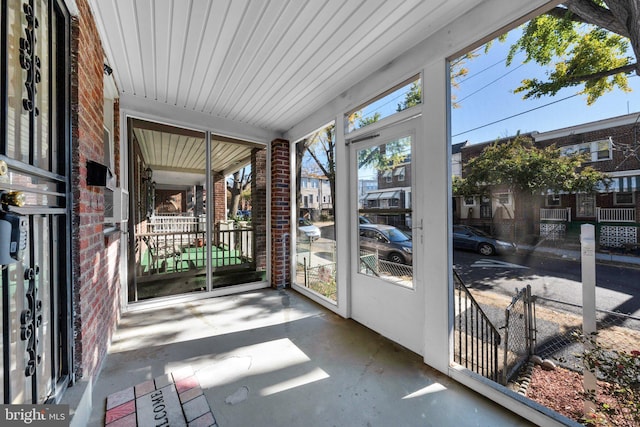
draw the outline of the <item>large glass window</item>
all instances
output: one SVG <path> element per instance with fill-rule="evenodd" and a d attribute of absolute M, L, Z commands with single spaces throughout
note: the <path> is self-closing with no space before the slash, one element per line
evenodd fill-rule
<path fill-rule="evenodd" d="M 411 168 L 412 136 L 404 136 L 382 144 L 366 146 L 357 150 L 358 167 L 357 176 L 357 186 L 361 189 L 367 187 L 367 191 L 359 195 L 358 212 L 360 228 L 359 233 L 360 273 L 377 277 L 408 287 L 413 287 L 413 255 L 411 189 L 412 183 L 410 172 Z M 403 181 L 394 182 L 394 178 L 400 176 L 398 170 L 402 171 Z M 369 180 L 374 185 L 365 185 Z"/>
<path fill-rule="evenodd" d="M 131 156 L 134 160 L 131 186 L 136 215 L 133 219 L 132 236 L 135 270 L 135 284 L 129 291 L 129 302 L 172 295 L 213 290 L 217 288 L 264 280 L 266 267 L 266 150 L 264 145 L 212 135 L 209 156 L 204 133 L 138 120 L 131 120 L 133 139 Z"/>
<path fill-rule="evenodd" d="M 297 223 L 295 248 L 296 264 L 295 282 L 333 302 L 337 302 L 336 263 L 336 233 L 334 197 L 336 182 L 335 145 L 335 125 L 331 123 L 303 139 L 295 144 L 296 156 L 296 193 Z"/>
<path fill-rule="evenodd" d="M 420 76 L 415 76 L 388 90 L 349 113 L 345 115 L 347 128 L 346 133 L 359 129 L 414 106 L 422 103 L 422 86 Z"/>
<path fill-rule="evenodd" d="M 631 148 L 637 145 L 637 118 L 640 106 L 640 79 L 612 70 L 637 61 L 626 35 L 613 33 L 594 24 L 571 5 L 560 6 L 451 61 L 451 143 L 457 159 L 450 169 L 463 171 L 452 180 L 454 204 L 464 208 L 452 213 L 454 288 L 454 351 L 452 362 L 523 393 L 527 397 L 581 423 L 589 420 L 584 413 L 583 375 L 594 369 L 601 380 L 611 374 L 604 367 L 630 359 L 640 345 L 640 306 L 628 303 L 640 297 L 638 289 L 629 284 L 640 281 L 640 273 L 633 266 L 638 258 L 634 178 L 638 158 Z M 620 387 L 618 374 L 607 377 L 608 385 L 601 385 L 594 397 L 597 422 L 613 425 L 637 425 L 640 419 L 627 404 L 629 396 L 609 392 Z M 595 264 L 595 313 L 588 311 L 582 297 L 585 288 L 582 268 L 588 268 L 592 259 Z M 597 240 L 595 250 L 582 250 L 582 226 L 593 226 Z M 596 323 L 597 345 L 593 348 L 580 333 L 592 323 Z M 614 254 L 622 261 L 614 267 L 599 261 Z M 621 103 L 631 108 L 617 115 L 610 106 Z M 614 16 L 620 12 L 608 9 L 604 1 L 598 13 Z M 600 369 L 584 362 L 590 357 L 599 357 Z M 616 177 L 605 191 L 603 183 L 608 172 Z M 476 215 L 472 196 L 480 196 L 480 215 Z M 640 364 L 630 368 L 635 379 L 640 373 Z M 544 359 L 547 366 L 556 365 L 555 370 L 545 370 L 539 365 Z"/>

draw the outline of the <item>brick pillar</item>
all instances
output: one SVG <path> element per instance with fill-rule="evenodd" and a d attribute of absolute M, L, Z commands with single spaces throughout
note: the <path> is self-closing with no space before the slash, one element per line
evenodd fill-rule
<path fill-rule="evenodd" d="M 253 173 L 253 178 L 251 183 L 252 223 L 252 227 L 254 231 L 256 270 L 261 271 L 266 270 L 267 262 L 267 247 L 266 243 L 267 221 L 266 211 L 267 195 L 267 152 L 266 148 L 260 149 L 252 149 L 251 161 L 251 165 Z"/>
<path fill-rule="evenodd" d="M 271 164 L 271 253 L 271 281 L 273 288 L 281 285 L 290 286 L 290 235 L 291 221 L 290 186 L 291 178 L 289 156 L 289 141 L 279 139 L 272 141 Z"/>
<path fill-rule="evenodd" d="M 212 176 L 213 184 L 213 222 L 216 226 L 219 222 L 227 219 L 226 212 L 226 205 L 225 201 L 226 197 L 226 189 L 225 178 L 223 174 L 218 172 L 214 172 Z"/>

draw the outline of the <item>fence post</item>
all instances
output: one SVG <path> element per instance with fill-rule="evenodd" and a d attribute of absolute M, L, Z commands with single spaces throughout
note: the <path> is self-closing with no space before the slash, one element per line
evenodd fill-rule
<path fill-rule="evenodd" d="M 527 348 L 527 355 L 529 356 L 533 355 L 532 335 L 531 331 L 532 319 L 531 306 L 530 308 L 531 300 L 531 289 L 530 285 L 527 285 L 524 290 L 524 298 L 525 324 L 525 336 Z"/>
<path fill-rule="evenodd" d="M 583 224 L 581 227 L 581 258 L 583 317 L 583 333 L 586 339 L 584 345 L 586 349 L 583 350 L 588 351 L 592 349 L 591 339 L 596 331 L 595 270 L 595 234 L 594 225 L 590 224 Z M 584 367 L 583 370 L 583 378 L 584 388 L 586 392 L 597 392 L 597 386 L 595 374 Z M 585 414 L 592 413 L 595 409 L 595 403 L 585 398 L 584 407 Z"/>
<path fill-rule="evenodd" d="M 503 372 L 502 385 L 507 385 L 507 378 L 508 374 L 507 370 L 508 366 L 508 353 L 509 349 L 508 345 L 509 341 L 509 326 L 510 310 L 507 308 L 505 311 L 505 332 L 504 337 L 505 337 L 504 341 L 503 368 Z"/>

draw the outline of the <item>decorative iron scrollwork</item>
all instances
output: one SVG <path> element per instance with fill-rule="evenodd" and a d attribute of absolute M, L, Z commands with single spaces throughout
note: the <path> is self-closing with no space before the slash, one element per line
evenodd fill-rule
<path fill-rule="evenodd" d="M 39 272 L 39 266 L 32 268 L 27 268 L 24 273 L 24 278 L 29 282 L 26 294 L 27 306 L 21 313 L 20 319 L 21 323 L 21 330 L 20 334 L 21 340 L 26 341 L 26 346 L 27 360 L 25 370 L 25 376 L 29 377 L 35 374 L 36 367 L 41 361 L 41 357 L 38 353 L 39 341 L 37 338 L 36 329 L 42 325 L 42 301 L 37 298 L 36 278 Z"/>
<path fill-rule="evenodd" d="M 33 7 L 27 3 L 23 3 L 23 10 L 25 14 L 27 25 L 25 28 L 25 37 L 20 37 L 20 64 L 23 69 L 27 71 L 27 77 L 25 83 L 27 97 L 22 100 L 24 109 L 29 112 L 34 112 L 35 116 L 39 116 L 39 109 L 35 106 L 36 102 L 37 86 L 41 80 L 41 62 L 39 57 L 35 53 L 35 47 L 37 39 L 35 30 L 39 27 L 39 22 L 34 13 Z"/>

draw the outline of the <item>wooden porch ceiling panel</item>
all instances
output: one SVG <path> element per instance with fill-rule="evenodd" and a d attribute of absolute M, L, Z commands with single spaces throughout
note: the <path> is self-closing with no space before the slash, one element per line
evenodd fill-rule
<path fill-rule="evenodd" d="M 376 70 L 392 62 L 401 54 L 480 3 L 482 0 L 409 0 L 399 1 L 377 0 L 263 0 L 89 0 L 118 89 L 121 94 L 149 103 L 160 103 L 279 133 L 285 132 Z"/>
<path fill-rule="evenodd" d="M 136 136 L 145 162 L 152 170 L 181 171 L 192 173 L 198 171 L 206 171 L 205 142 L 204 138 L 195 137 L 188 134 L 171 133 L 143 128 L 133 128 Z M 212 140 L 212 170 L 226 174 L 234 171 L 244 166 L 250 162 L 251 153 L 256 144 L 233 140 L 226 138 L 218 138 L 214 136 Z"/>

